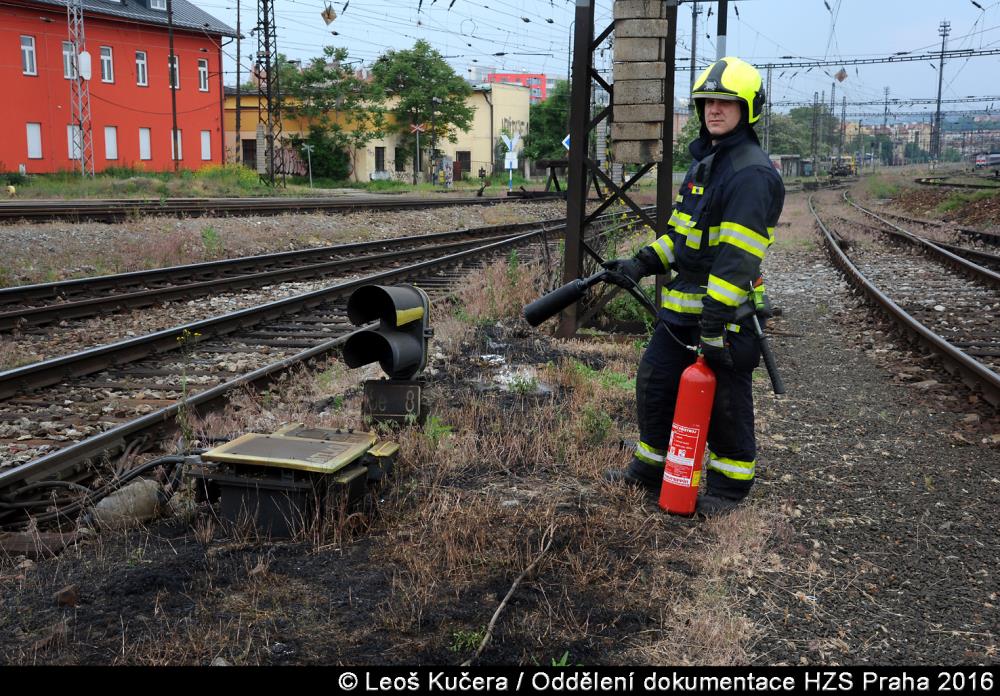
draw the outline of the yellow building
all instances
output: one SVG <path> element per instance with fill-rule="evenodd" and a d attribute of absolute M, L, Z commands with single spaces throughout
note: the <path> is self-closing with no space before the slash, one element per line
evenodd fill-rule
<path fill-rule="evenodd" d="M 493 83 L 475 86 L 467 103 L 475 112 L 469 131 L 456 133 L 457 141 L 453 143 L 443 138 L 436 145 L 442 155 L 454 161 L 462 175 L 476 177 L 481 167 L 488 173 L 503 169 L 503 147 L 501 135 L 521 135 L 516 150 L 520 154 L 529 126 L 530 89 L 522 86 Z M 382 179 L 412 180 L 414 155 L 403 157 L 398 148 L 401 138 L 399 134 L 389 133 L 384 137 L 372 141 L 364 149 L 351 153 L 355 170 L 352 177 L 358 181 Z M 238 161 L 237 153 L 242 152 L 242 161 L 248 166 L 255 168 L 258 154 L 257 130 L 261 115 L 256 93 L 241 96 L 239 145 L 237 145 L 235 90 L 227 89 L 225 101 L 225 134 L 226 162 Z M 282 119 L 282 131 L 285 136 L 300 135 L 308 133 L 308 123 L 288 117 Z M 431 145 L 429 134 L 421 134 L 421 168 L 425 175 L 429 170 L 429 163 L 425 161 Z M 289 165 L 290 173 L 305 173 L 296 156 Z"/>

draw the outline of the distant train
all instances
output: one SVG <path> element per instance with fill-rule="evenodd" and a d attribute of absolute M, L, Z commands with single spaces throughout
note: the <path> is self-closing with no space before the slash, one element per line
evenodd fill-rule
<path fill-rule="evenodd" d="M 976 155 L 975 162 L 975 168 L 982 168 L 1000 166 L 1000 153 L 982 153 Z"/>

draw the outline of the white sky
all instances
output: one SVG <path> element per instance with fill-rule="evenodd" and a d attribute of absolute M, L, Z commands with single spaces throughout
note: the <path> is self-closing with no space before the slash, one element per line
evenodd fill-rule
<path fill-rule="evenodd" d="M 418 13 L 419 0 L 348 0 L 332 0 L 338 18 L 328 27 L 320 16 L 327 0 L 275 0 L 278 49 L 292 59 L 307 59 L 318 54 L 323 45 L 345 46 L 353 58 L 368 64 L 388 48 L 408 48 L 421 37 L 445 55 L 460 75 L 468 75 L 470 67 L 494 67 L 502 71 L 542 72 L 557 77 L 566 76 L 570 30 L 576 4 L 571 0 L 426 0 Z M 952 22 L 948 49 L 1000 49 L 1000 0 L 976 0 L 982 11 L 969 0 L 730 0 L 727 52 L 755 63 L 781 63 L 784 55 L 804 59 L 877 57 L 904 51 L 920 54 L 940 49 L 939 23 L 944 19 Z M 850 76 L 836 87 L 837 114 L 843 95 L 850 101 L 882 100 L 886 86 L 893 98 L 934 98 L 937 91 L 937 61 L 846 67 Z M 1000 80 L 995 79 L 1000 62 L 999 55 L 950 60 L 945 67 L 944 98 L 1000 95 Z M 773 101 L 811 101 L 814 92 L 829 92 L 837 67 L 775 70 L 773 80 Z M 698 65 L 711 61 L 716 55 L 716 3 L 699 2 Z M 686 97 L 691 40 L 691 4 L 679 7 L 677 61 L 686 69 L 677 76 L 677 97 Z M 257 20 L 256 1 L 240 0 L 244 77 L 257 41 L 249 32 Z M 236 0 L 193 0 L 198 6 L 236 28 Z M 612 0 L 598 0 L 598 31 L 610 22 Z M 225 46 L 228 84 L 235 82 L 235 43 Z M 986 107 L 982 104 L 945 104 L 944 110 Z M 879 107 L 848 107 L 848 111 L 882 112 Z M 933 112 L 933 105 L 919 105 L 906 110 Z M 714 16 L 705 18 L 710 7 Z"/>

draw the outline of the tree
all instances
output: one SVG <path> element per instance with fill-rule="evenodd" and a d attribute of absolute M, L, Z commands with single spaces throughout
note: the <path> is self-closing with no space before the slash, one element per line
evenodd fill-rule
<path fill-rule="evenodd" d="M 323 48 L 323 55 L 312 59 L 300 71 L 290 64 L 282 65 L 280 75 L 284 116 L 302 119 L 308 123 L 310 131 L 309 138 L 295 140 L 300 147 L 307 142 L 316 148 L 312 155 L 315 172 L 322 176 L 345 178 L 350 173 L 344 171 L 345 158 L 349 158 L 349 169 L 354 173 L 356 153 L 373 140 L 385 136 L 385 113 L 382 93 L 375 85 L 358 76 L 347 61 L 347 49 L 328 46 Z M 330 164 L 329 173 L 321 173 L 316 161 L 323 161 Z M 333 172 L 345 172 L 343 176 L 336 177 Z"/>
<path fill-rule="evenodd" d="M 567 133 L 571 89 L 569 81 L 558 81 L 546 100 L 530 105 L 529 132 L 524 143 L 524 156 L 531 160 L 548 159 L 565 159 L 568 153 L 562 143 Z"/>
<path fill-rule="evenodd" d="M 701 123 L 695 111 L 690 116 L 676 138 L 676 141 L 673 146 L 673 168 L 677 171 L 685 171 L 690 167 L 693 158 L 689 150 L 689 144 L 699 137 L 701 127 Z"/>
<path fill-rule="evenodd" d="M 413 152 L 414 135 L 409 132 L 411 125 L 433 126 L 433 133 L 428 129 L 424 136 L 428 141 L 445 139 L 456 143 L 458 130 L 469 131 L 475 110 L 466 103 L 472 91 L 468 84 L 458 76 L 437 50 L 433 49 L 426 41 L 418 40 L 412 49 L 386 52 L 375 61 L 372 70 L 375 86 L 387 96 L 397 98 L 397 103 L 392 109 L 396 122 L 392 129 L 401 134 L 400 145 L 405 153 Z M 417 172 L 414 166 L 414 184 L 417 179 Z"/>

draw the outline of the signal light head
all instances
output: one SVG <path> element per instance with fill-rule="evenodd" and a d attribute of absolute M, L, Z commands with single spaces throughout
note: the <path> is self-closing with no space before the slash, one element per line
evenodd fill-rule
<path fill-rule="evenodd" d="M 385 286 L 369 285 L 360 288 L 351 295 L 347 304 L 348 319 L 355 325 L 362 326 L 378 320 L 380 325 L 374 329 L 365 329 L 352 334 L 345 344 L 342 352 L 346 364 L 352 369 L 377 361 L 382 369 L 391 379 L 408 380 L 419 374 L 426 367 L 428 339 L 434 334 L 429 325 L 430 300 L 425 291 L 412 285 Z"/>

